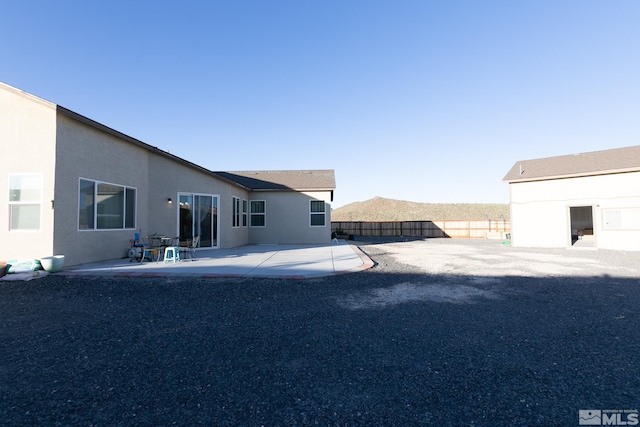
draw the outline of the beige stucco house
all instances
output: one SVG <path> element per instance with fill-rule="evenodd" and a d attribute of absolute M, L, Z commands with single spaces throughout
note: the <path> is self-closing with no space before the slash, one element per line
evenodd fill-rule
<path fill-rule="evenodd" d="M 640 146 L 622 148 L 516 162 L 504 178 L 509 185 L 512 235 L 512 246 L 525 247 L 596 248 L 618 250 L 640 251 Z"/>
<path fill-rule="evenodd" d="M 322 244 L 330 242 L 331 209 L 335 180 L 333 170 L 220 172 L 212 171 L 133 138 L 62 107 L 0 82 L 0 244 L 0 260 L 17 259 L 36 259 L 51 255 L 65 255 L 65 266 L 125 257 L 135 232 L 143 236 L 155 233 L 184 239 L 200 235 L 199 248 L 226 248 L 259 243 Z"/>

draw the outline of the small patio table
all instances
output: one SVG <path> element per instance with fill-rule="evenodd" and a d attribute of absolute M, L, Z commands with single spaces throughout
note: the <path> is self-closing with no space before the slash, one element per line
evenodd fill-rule
<path fill-rule="evenodd" d="M 149 245 L 146 250 L 152 258 L 151 259 L 159 262 L 162 255 L 165 247 L 170 246 L 171 242 L 174 239 L 172 238 L 161 235 L 153 234 L 155 235 L 148 236 Z"/>

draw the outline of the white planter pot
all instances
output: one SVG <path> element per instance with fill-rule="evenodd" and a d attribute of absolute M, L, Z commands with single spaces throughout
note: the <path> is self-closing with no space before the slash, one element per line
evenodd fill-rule
<path fill-rule="evenodd" d="M 44 257 L 40 259 L 40 263 L 45 271 L 52 273 L 61 271 L 64 265 L 64 261 L 65 255 L 53 255 L 55 256 Z"/>

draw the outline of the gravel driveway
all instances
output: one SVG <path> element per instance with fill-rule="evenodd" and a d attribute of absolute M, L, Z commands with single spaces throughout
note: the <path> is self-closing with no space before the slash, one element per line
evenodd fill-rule
<path fill-rule="evenodd" d="M 580 410 L 640 410 L 640 319 L 640 254 L 600 251 L 514 249 L 497 241 L 432 240 L 409 242 L 358 241 L 360 247 L 378 264 L 364 272 L 310 280 L 74 277 L 54 275 L 28 282 L 0 282 L 0 418 L 4 425 L 90 426 L 193 425 L 287 426 L 292 425 L 477 426 L 578 426 Z"/>

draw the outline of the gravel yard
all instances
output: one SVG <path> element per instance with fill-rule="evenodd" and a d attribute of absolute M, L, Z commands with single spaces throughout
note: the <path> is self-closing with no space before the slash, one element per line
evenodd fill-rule
<path fill-rule="evenodd" d="M 373 240 L 354 242 L 378 264 L 374 268 L 357 273 L 308 280 L 72 277 L 54 274 L 31 282 L 0 282 L 0 417 L 5 425 L 114 426 L 142 425 L 343 426 L 436 425 L 440 426 L 579 425 L 578 410 L 640 410 L 640 318 L 640 253 L 578 250 L 530 250 L 511 248 L 498 241 L 437 239 L 411 242 Z"/>

